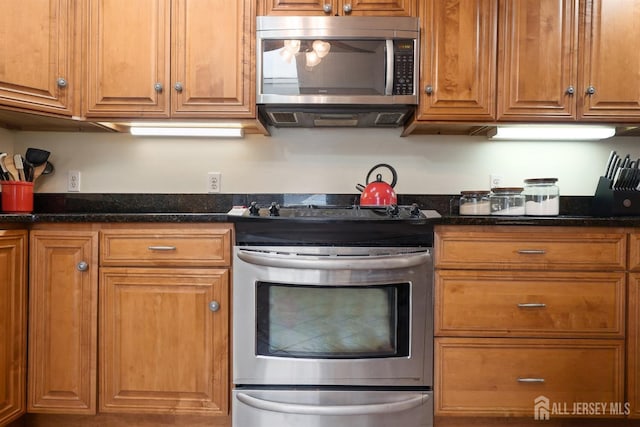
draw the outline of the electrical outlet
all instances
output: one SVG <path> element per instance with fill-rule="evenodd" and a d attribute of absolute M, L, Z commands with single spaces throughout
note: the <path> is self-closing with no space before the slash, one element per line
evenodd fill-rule
<path fill-rule="evenodd" d="M 490 175 L 490 187 L 488 188 L 492 189 L 498 187 L 502 187 L 504 178 L 502 174 L 493 173 L 491 174 Z"/>
<path fill-rule="evenodd" d="M 207 175 L 207 189 L 208 193 L 219 193 L 221 190 L 221 173 L 219 172 L 209 172 Z"/>
<path fill-rule="evenodd" d="M 80 192 L 81 186 L 81 172 L 77 170 L 69 170 L 68 173 L 68 182 L 67 191 L 70 192 Z"/>

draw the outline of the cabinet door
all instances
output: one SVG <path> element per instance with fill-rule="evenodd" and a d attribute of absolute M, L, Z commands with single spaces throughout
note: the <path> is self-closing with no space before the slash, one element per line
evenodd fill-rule
<path fill-rule="evenodd" d="M 97 302 L 97 278 L 98 234 L 92 231 L 39 230 L 32 231 L 30 244 L 29 365 L 28 398 L 28 412 L 95 414 L 96 406 Z"/>
<path fill-rule="evenodd" d="M 22 415 L 26 408 L 25 396 L 26 390 L 26 332 L 27 294 L 26 283 L 27 231 L 6 231 L 0 230 L 0 381 L 0 425 L 5 425 Z"/>
<path fill-rule="evenodd" d="M 337 14 L 337 0 L 259 0 L 258 9 L 258 15 L 330 15 Z M 326 7 L 329 12 L 324 12 Z"/>
<path fill-rule="evenodd" d="M 582 48 L 582 85 L 580 89 L 583 101 L 579 106 L 581 119 L 596 120 L 637 121 L 640 117 L 640 79 L 637 74 L 640 67 L 640 55 L 638 55 L 638 41 L 640 37 L 640 0 L 593 0 L 586 3 L 590 6 L 586 11 L 586 27 L 584 31 L 584 42 Z"/>
<path fill-rule="evenodd" d="M 100 302 L 100 412 L 121 412 L 187 414 L 211 414 L 224 415 L 228 413 L 229 371 L 229 274 L 227 269 L 184 269 L 104 267 L 101 271 Z M 210 304 L 215 301 L 217 308 Z"/>
<path fill-rule="evenodd" d="M 89 0 L 89 9 L 86 33 L 88 44 L 86 86 L 86 117 L 168 117 L 170 88 L 169 69 L 170 33 L 170 0 Z"/>
<path fill-rule="evenodd" d="M 497 25 L 497 2 L 493 0 L 425 0 L 420 3 L 422 8 L 419 14 L 423 19 L 421 56 L 422 60 L 421 83 L 424 91 L 420 98 L 418 120 L 491 120 L 495 118 L 495 93 Z"/>
<path fill-rule="evenodd" d="M 166 89 L 171 91 L 172 116 L 190 117 L 209 116 L 255 117 L 255 79 L 252 67 L 254 38 L 252 33 L 254 14 L 254 0 L 229 1 L 225 0 L 174 0 L 172 12 L 172 73 L 173 87 Z"/>
<path fill-rule="evenodd" d="M 577 58 L 576 49 L 578 34 L 578 0 L 501 0 L 500 21 L 498 91 L 498 120 L 576 119 Z"/>
<path fill-rule="evenodd" d="M 631 410 L 630 417 L 636 418 L 640 418 L 640 314 L 640 273 L 629 274 L 628 285 L 628 324 L 627 365 L 627 395 Z"/>
<path fill-rule="evenodd" d="M 417 16 L 417 0 L 343 0 L 339 6 L 339 13 L 342 14 L 356 16 L 356 15 L 369 16 Z"/>
<path fill-rule="evenodd" d="M 364 16 L 416 16 L 417 11 L 416 0 L 260 0 L 258 15 L 341 15 Z"/>
<path fill-rule="evenodd" d="M 3 2 L 0 17 L 0 71 L 0 104 L 9 106 L 65 115 L 72 115 L 72 92 L 77 87 L 73 72 L 73 59 L 74 25 L 73 12 L 75 3 L 71 0 L 22 0 Z"/>

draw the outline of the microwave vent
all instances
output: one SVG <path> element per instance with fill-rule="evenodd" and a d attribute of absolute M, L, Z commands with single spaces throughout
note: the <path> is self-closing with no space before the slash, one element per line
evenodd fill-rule
<path fill-rule="evenodd" d="M 269 115 L 273 121 L 274 124 L 290 125 L 297 124 L 298 122 L 297 114 L 294 112 L 269 112 Z"/>
<path fill-rule="evenodd" d="M 358 126 L 358 119 L 357 115 L 351 114 L 319 114 L 314 118 L 313 122 L 316 127 L 354 127 Z"/>
<path fill-rule="evenodd" d="M 397 125 L 401 124 L 404 118 L 405 113 L 401 112 L 391 112 L 387 113 L 382 113 L 378 114 L 375 120 L 375 124 L 383 126 L 386 125 Z"/>

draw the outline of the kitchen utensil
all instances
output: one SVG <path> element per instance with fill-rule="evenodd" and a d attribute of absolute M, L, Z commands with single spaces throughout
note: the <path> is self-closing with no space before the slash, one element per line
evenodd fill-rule
<path fill-rule="evenodd" d="M 33 180 L 34 165 L 25 158 L 22 159 L 24 168 L 25 178 L 27 182 L 32 182 Z"/>
<path fill-rule="evenodd" d="M 42 175 L 47 175 L 52 174 L 55 170 L 53 163 L 52 163 L 48 161 L 46 163 L 45 161 L 45 166 L 42 172 Z"/>
<path fill-rule="evenodd" d="M 24 170 L 24 164 L 23 166 L 22 156 L 19 154 L 15 154 L 14 157 L 14 165 L 18 172 L 19 180 L 22 181 L 26 181 Z"/>
<path fill-rule="evenodd" d="M 360 206 L 388 206 L 397 204 L 397 196 L 394 190 L 394 187 L 397 182 L 397 174 L 394 168 L 387 164 L 376 164 L 368 173 L 366 179 L 366 187 L 360 184 L 356 184 L 356 188 L 362 192 L 360 199 Z M 383 181 L 381 173 L 376 175 L 376 180 L 372 182 L 369 181 L 373 172 L 382 167 L 388 169 L 392 174 L 392 182 L 389 184 Z"/>
<path fill-rule="evenodd" d="M 11 180 L 10 174 L 9 173 L 4 163 L 4 159 L 7 157 L 7 153 L 0 153 L 0 173 L 2 180 Z"/>
<path fill-rule="evenodd" d="M 18 171 L 15 166 L 14 162 L 14 158 L 10 156 L 8 156 L 4 158 L 4 164 L 10 176 L 10 180 L 16 181 L 19 180 L 19 175 Z"/>
<path fill-rule="evenodd" d="M 615 150 L 612 150 L 610 154 L 606 165 L 605 172 L 603 176 L 608 177 L 609 177 L 611 169 L 612 169 L 615 158 L 617 154 Z"/>
<path fill-rule="evenodd" d="M 32 181 L 34 182 L 42 175 L 43 175 L 44 170 L 47 168 L 47 163 L 49 162 L 46 162 L 42 164 L 34 167 Z"/>
<path fill-rule="evenodd" d="M 25 159 L 27 160 L 35 166 L 46 163 L 50 155 L 50 152 L 46 150 L 34 148 L 27 148 L 25 155 Z"/>

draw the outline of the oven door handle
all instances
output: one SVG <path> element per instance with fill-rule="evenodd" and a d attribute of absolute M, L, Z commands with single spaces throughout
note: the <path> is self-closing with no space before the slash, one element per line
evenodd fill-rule
<path fill-rule="evenodd" d="M 245 393 L 237 393 L 237 399 L 243 403 L 254 408 L 267 411 L 289 414 L 314 415 L 335 416 L 385 414 L 406 411 L 424 404 L 429 398 L 429 394 L 420 394 L 405 400 L 393 402 L 371 404 L 349 405 L 312 405 L 289 403 L 285 403 L 260 399 L 249 395 Z"/>
<path fill-rule="evenodd" d="M 272 267 L 306 269 L 338 270 L 345 269 L 355 270 L 386 269 L 398 269 L 407 268 L 423 264 L 429 261 L 430 257 L 430 252 L 409 253 L 405 254 L 361 256 L 353 257 L 346 256 L 338 257 L 326 257 L 285 255 L 270 253 L 264 253 L 245 251 L 239 250 L 237 256 L 242 260 L 251 264 Z"/>

